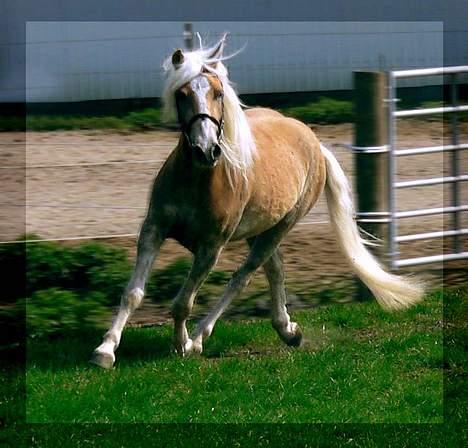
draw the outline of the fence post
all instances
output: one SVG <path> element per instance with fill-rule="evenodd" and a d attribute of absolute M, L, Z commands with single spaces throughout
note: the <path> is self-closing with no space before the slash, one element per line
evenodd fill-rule
<path fill-rule="evenodd" d="M 380 246 L 370 247 L 373 253 L 383 265 L 388 265 L 387 255 L 388 251 L 389 190 L 390 186 L 388 164 L 389 160 L 387 127 L 386 94 L 386 76 L 385 72 L 365 71 L 354 71 L 355 132 L 354 139 L 355 189 L 358 197 L 357 206 L 359 224 L 362 229 L 380 239 Z M 362 282 L 358 282 L 357 300 L 363 300 L 373 296 Z"/>
<path fill-rule="evenodd" d="M 191 51 L 193 50 L 194 46 L 194 40 L 193 27 L 192 23 L 184 23 L 184 30 L 183 34 L 184 38 L 184 45 L 186 50 Z"/>

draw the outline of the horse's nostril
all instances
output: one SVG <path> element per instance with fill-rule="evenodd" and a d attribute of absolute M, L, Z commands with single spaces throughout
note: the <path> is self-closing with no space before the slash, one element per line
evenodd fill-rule
<path fill-rule="evenodd" d="M 200 146 L 196 145 L 192 147 L 194 155 L 198 161 L 202 163 L 206 163 L 206 156 L 203 150 Z"/>
<path fill-rule="evenodd" d="M 212 156 L 214 160 L 217 160 L 221 155 L 221 149 L 219 145 L 218 144 L 214 145 L 214 146 L 212 150 Z"/>
<path fill-rule="evenodd" d="M 204 165 L 214 166 L 215 162 L 217 161 L 221 154 L 221 148 L 217 145 L 213 145 L 210 149 L 204 150 L 198 145 L 192 146 L 193 155 L 198 162 Z"/>

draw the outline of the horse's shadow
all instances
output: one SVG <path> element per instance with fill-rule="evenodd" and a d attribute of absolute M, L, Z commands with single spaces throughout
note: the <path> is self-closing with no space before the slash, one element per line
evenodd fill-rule
<path fill-rule="evenodd" d="M 61 371 L 74 368 L 98 368 L 93 364 L 89 363 L 94 348 L 99 345 L 102 340 L 102 331 L 88 331 L 65 336 L 61 336 L 49 339 L 41 339 L 29 341 L 27 349 L 27 366 L 52 371 Z M 130 331 L 124 333 L 119 347 L 116 354 L 116 366 L 121 367 L 130 365 L 134 366 L 143 363 L 149 363 L 159 360 L 177 356 L 173 348 L 171 332 L 165 329 L 163 331 L 155 328 L 153 332 L 150 328 L 145 331 Z M 202 357 L 207 358 L 222 358 L 228 351 L 239 349 L 247 344 L 247 339 L 238 337 L 236 341 L 227 341 L 222 338 L 218 340 L 209 341 L 204 350 Z"/>
<path fill-rule="evenodd" d="M 96 367 L 89 363 L 93 350 L 102 341 L 102 331 L 86 332 L 44 340 L 33 340 L 28 343 L 27 352 L 27 364 L 31 367 L 56 371 L 72 368 Z M 147 331 L 143 334 L 136 332 L 129 332 L 123 336 L 117 355 L 117 364 L 122 365 L 149 362 L 174 356 L 170 334 L 162 334 L 156 331 Z"/>

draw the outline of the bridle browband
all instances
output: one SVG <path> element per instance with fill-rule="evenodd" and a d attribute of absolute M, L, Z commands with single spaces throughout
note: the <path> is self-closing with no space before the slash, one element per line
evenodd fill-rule
<path fill-rule="evenodd" d="M 178 120 L 183 134 L 186 140 L 190 147 L 194 146 L 193 145 L 190 138 L 189 133 L 192 126 L 197 120 L 209 119 L 211 121 L 217 126 L 217 137 L 218 141 L 222 140 L 223 136 L 224 126 L 224 89 L 223 89 L 221 105 L 221 116 L 220 120 L 208 114 L 204 113 L 195 114 L 187 123 L 182 123 L 180 116 L 178 102 L 177 104 Z M 217 77 L 222 87 L 223 86 L 222 82 L 217 75 L 212 74 Z"/>

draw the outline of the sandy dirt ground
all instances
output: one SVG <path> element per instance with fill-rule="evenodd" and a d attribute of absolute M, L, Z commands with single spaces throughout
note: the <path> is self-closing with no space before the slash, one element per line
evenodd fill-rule
<path fill-rule="evenodd" d="M 137 233 L 144 214 L 149 190 L 154 176 L 177 142 L 177 132 L 163 130 L 140 133 L 89 131 L 57 132 L 31 132 L 26 135 L 19 133 L 0 133 L 0 174 L 1 178 L 0 241 L 16 239 L 27 221 L 25 231 L 35 233 L 45 238 L 80 237 L 111 235 L 130 235 L 126 237 L 104 240 L 110 243 L 125 246 L 134 257 L 135 238 L 130 236 Z M 333 284 L 339 279 L 351 279 L 352 275 L 337 247 L 329 224 L 325 200 L 322 198 L 309 214 L 290 234 L 282 244 L 289 282 L 295 284 Z M 398 146 L 402 148 L 440 145 L 449 142 L 449 133 L 440 122 L 405 120 L 398 124 Z M 437 177 L 451 174 L 450 154 L 436 153 L 397 159 L 397 180 Z M 352 182 L 354 178 L 353 154 L 343 146 L 353 142 L 352 124 L 311 126 L 323 143 L 333 151 Z M 439 207 L 450 204 L 451 186 L 438 185 L 399 190 L 397 196 L 397 210 Z M 438 215 L 400 220 L 398 230 L 400 235 L 450 229 L 451 217 Z M 402 244 L 400 248 L 402 258 L 437 254 L 450 251 L 451 238 L 427 240 Z M 228 247 L 218 265 L 220 269 L 233 270 L 240 263 L 246 252 L 245 243 L 237 242 Z M 168 241 L 163 249 L 157 266 L 163 266 L 178 257 L 189 254 L 173 241 Z M 446 282 L 463 281 L 468 262 L 446 263 Z M 418 272 L 439 285 L 442 281 L 442 265 L 431 265 L 408 270 Z M 460 152 L 461 173 L 468 173 L 468 153 Z M 462 203 L 468 204 L 468 188 L 462 183 L 460 187 Z M 468 141 L 468 123 L 462 123 L 460 141 Z M 467 227 L 468 213 L 461 213 L 462 226 Z M 468 241 L 465 237 L 462 241 L 466 252 Z"/>

